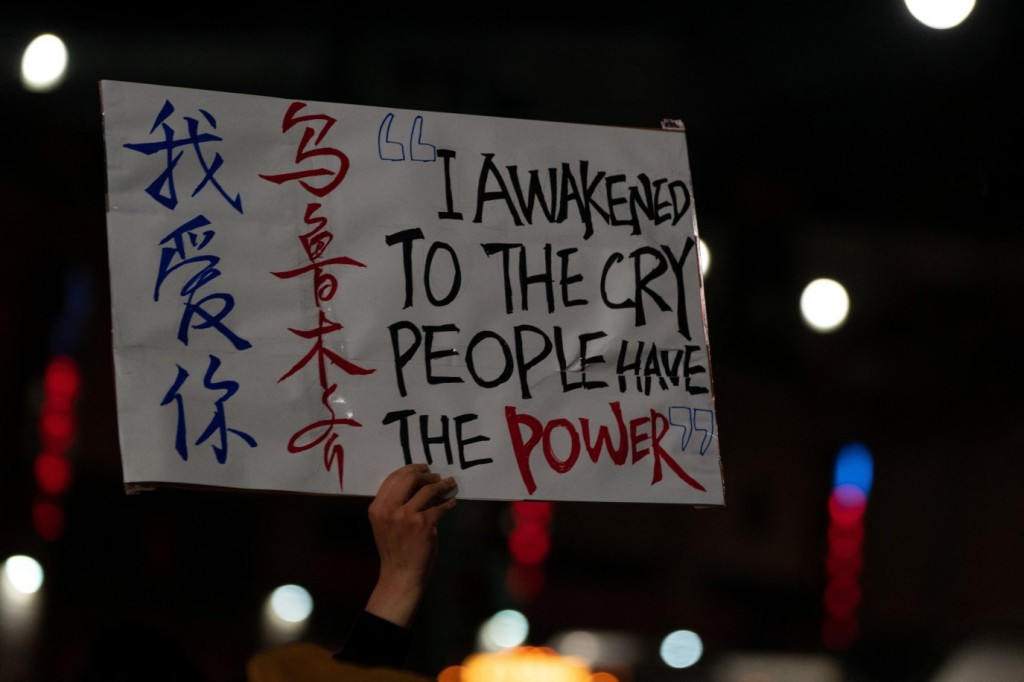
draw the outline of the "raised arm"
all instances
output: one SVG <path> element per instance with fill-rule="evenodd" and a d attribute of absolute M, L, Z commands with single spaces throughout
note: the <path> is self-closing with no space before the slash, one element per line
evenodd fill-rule
<path fill-rule="evenodd" d="M 455 480 L 431 472 L 426 464 L 410 464 L 394 471 L 384 480 L 369 508 L 369 516 L 380 560 L 379 578 L 366 606 L 367 612 L 404 628 L 410 628 L 421 601 L 436 560 L 438 548 L 438 523 L 455 505 Z"/>

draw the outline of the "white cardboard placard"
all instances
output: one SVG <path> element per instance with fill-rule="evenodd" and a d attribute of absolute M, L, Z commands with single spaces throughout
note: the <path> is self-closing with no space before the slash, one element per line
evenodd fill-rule
<path fill-rule="evenodd" d="M 682 131 L 627 129 L 283 99 L 111 81 L 101 82 L 108 175 L 108 233 L 118 417 L 125 486 L 129 490 L 155 485 L 188 485 L 325 494 L 373 495 L 387 473 L 409 461 L 428 462 L 437 471 L 457 478 L 461 498 L 724 504 L 723 486 L 686 137 Z"/>

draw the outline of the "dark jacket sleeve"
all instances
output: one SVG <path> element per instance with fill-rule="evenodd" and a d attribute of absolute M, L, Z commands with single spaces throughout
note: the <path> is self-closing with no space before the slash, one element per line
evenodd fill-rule
<path fill-rule="evenodd" d="M 357 619 L 346 642 L 340 651 L 333 658 L 361 665 L 400 668 L 406 663 L 412 638 L 411 631 L 367 612 L 363 611 Z"/>

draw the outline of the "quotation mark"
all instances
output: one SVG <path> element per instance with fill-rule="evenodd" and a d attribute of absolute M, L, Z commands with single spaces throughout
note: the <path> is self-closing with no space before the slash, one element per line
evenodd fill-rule
<path fill-rule="evenodd" d="M 403 136 L 399 142 L 392 138 L 392 125 L 396 116 L 392 113 L 387 113 L 381 123 L 378 133 L 378 147 L 380 158 L 387 161 L 406 161 L 408 149 L 408 159 L 412 161 L 431 162 L 436 161 L 436 149 L 434 145 L 427 143 L 422 140 L 424 120 L 422 115 L 418 115 L 414 118 L 407 144 Z"/>
<path fill-rule="evenodd" d="M 669 407 L 669 420 L 671 424 L 682 428 L 683 432 L 681 440 L 681 450 L 685 451 L 693 434 L 697 432 L 703 433 L 700 448 L 700 454 L 704 455 L 710 446 L 714 432 L 714 413 L 710 410 L 685 407 Z"/>

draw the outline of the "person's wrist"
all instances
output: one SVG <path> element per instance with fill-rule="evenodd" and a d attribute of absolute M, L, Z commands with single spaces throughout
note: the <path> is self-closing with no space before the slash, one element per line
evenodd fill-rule
<path fill-rule="evenodd" d="M 417 610 L 425 588 L 421 577 L 402 571 L 382 571 L 380 576 L 367 604 L 366 610 L 374 615 L 406 628 L 410 626 Z"/>
<path fill-rule="evenodd" d="M 392 570 L 383 570 L 379 573 L 376 589 L 396 597 L 419 599 L 425 591 L 425 579 L 421 573 L 414 571 Z"/>

